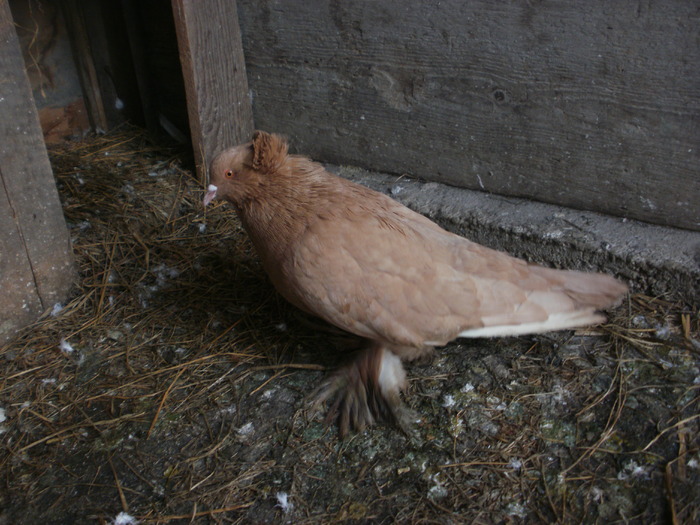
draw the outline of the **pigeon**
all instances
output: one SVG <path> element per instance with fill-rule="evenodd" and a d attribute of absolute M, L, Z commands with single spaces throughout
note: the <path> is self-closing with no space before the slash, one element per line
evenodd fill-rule
<path fill-rule="evenodd" d="M 337 416 L 341 437 L 351 430 L 360 431 L 380 420 L 390 420 L 409 433 L 416 415 L 403 404 L 400 396 L 408 384 L 402 362 L 431 356 L 435 349 L 455 339 L 526 335 L 598 324 L 606 320 L 599 310 L 617 305 L 628 291 L 627 285 L 605 274 L 553 269 L 531 263 L 481 245 L 446 230 L 384 194 L 336 176 L 305 156 L 289 154 L 285 137 L 257 130 L 252 141 L 224 150 L 215 157 L 210 166 L 210 182 L 203 202 L 205 206 L 218 197 L 233 205 L 275 289 L 296 307 L 362 339 L 363 345 L 349 362 L 331 374 L 314 393 L 315 407 L 330 403 L 329 415 Z"/>

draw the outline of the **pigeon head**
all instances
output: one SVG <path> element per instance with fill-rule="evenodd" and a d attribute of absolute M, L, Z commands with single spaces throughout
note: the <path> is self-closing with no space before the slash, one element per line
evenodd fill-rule
<path fill-rule="evenodd" d="M 238 206 L 242 205 L 245 201 L 256 198 L 284 164 L 288 155 L 288 147 L 286 141 L 278 135 L 268 133 L 261 131 L 256 131 L 251 142 L 226 149 L 215 157 L 210 166 L 210 183 L 203 202 L 206 207 L 214 198 L 222 198 Z"/>

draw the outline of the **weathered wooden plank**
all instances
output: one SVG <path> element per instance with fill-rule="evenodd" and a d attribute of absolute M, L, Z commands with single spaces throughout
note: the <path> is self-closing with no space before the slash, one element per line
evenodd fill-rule
<path fill-rule="evenodd" d="M 74 58 L 81 84 L 90 123 L 96 130 L 107 131 L 108 124 L 102 96 L 102 89 L 100 85 L 96 68 L 81 0 L 64 0 L 61 4 L 73 50 Z M 93 20 L 92 23 L 101 23 L 101 20 Z"/>
<path fill-rule="evenodd" d="M 0 292 L 0 341 L 8 339 L 18 327 L 34 319 L 54 303 L 64 299 L 72 284 L 75 275 L 69 237 L 43 139 L 41 130 L 7 0 L 0 0 L 0 183 L 2 187 L 0 194 Z"/>
<path fill-rule="evenodd" d="M 18 329 L 31 322 L 40 315 L 43 310 L 36 285 L 31 270 L 31 264 L 24 246 L 21 231 L 15 221 L 15 217 L 8 197 L 4 185 L 0 185 L 0 291 L 0 344 L 10 338 Z M 0 179 L 5 180 L 2 169 L 0 166 Z"/>
<path fill-rule="evenodd" d="M 158 134 L 160 127 L 158 120 L 157 95 L 149 75 L 149 70 L 143 35 L 140 27 L 142 22 L 138 14 L 137 0 L 122 0 L 122 5 L 126 22 L 127 35 L 135 71 L 135 77 L 146 127 L 153 135 Z"/>
<path fill-rule="evenodd" d="M 84 29 L 89 45 L 89 49 L 107 126 L 111 128 L 128 121 L 138 125 L 145 125 L 139 92 L 131 53 L 128 27 L 125 21 L 123 3 L 112 0 L 80 0 L 77 4 L 85 22 Z"/>
<path fill-rule="evenodd" d="M 187 101 L 172 8 L 169 2 L 144 2 L 137 0 L 122 0 L 129 42 L 146 125 L 152 133 L 159 135 L 165 132 L 179 142 L 188 142 L 189 125 L 187 109 Z"/>
<path fill-rule="evenodd" d="M 198 176 L 204 181 L 207 167 L 214 155 L 222 149 L 249 139 L 253 129 L 253 120 L 237 13 L 236 1 L 227 0 L 172 0 L 172 4 L 188 103 L 188 114 Z"/>
<path fill-rule="evenodd" d="M 254 97 L 255 126 L 288 134 L 295 148 L 320 160 L 409 175 L 495 193 L 522 197 L 690 229 L 700 229 L 700 28 L 697 2 L 651 0 L 644 3 L 605 1 L 542 3 L 444 0 L 440 3 L 398 0 L 337 2 L 290 0 L 282 3 L 239 0 L 239 10 L 249 81 Z"/>

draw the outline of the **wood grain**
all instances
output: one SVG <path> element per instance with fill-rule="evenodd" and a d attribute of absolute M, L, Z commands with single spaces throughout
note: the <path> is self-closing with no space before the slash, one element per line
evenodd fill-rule
<path fill-rule="evenodd" d="M 405 2 L 399 0 L 332 2 L 292 0 L 283 3 L 239 0 L 240 20 L 257 127 L 288 134 L 295 149 L 321 160 L 428 179 L 498 194 L 516 196 L 700 231 L 700 20 L 698 3 L 681 1 L 632 3 L 599 1 L 562 3 L 473 1 Z"/>
<path fill-rule="evenodd" d="M 252 112 L 238 21 L 236 2 L 227 0 L 172 0 L 172 4 L 187 98 L 189 120 L 198 175 L 201 181 L 206 181 L 206 169 L 216 153 L 227 147 L 249 140 L 253 130 Z"/>
<path fill-rule="evenodd" d="M 64 0 L 61 5 L 73 51 L 74 59 L 77 69 L 91 126 L 97 130 L 108 131 L 108 124 L 102 94 L 102 88 L 99 82 L 91 45 L 81 2 L 77 0 Z"/>
<path fill-rule="evenodd" d="M 32 321 L 43 311 L 37 288 L 31 269 L 31 263 L 25 248 L 21 230 L 15 222 L 15 215 L 3 183 L 0 187 L 0 287 L 3 291 L 0 295 L 0 343 L 10 338 L 18 329 Z M 0 167 L 0 179 L 4 180 L 4 175 Z"/>
<path fill-rule="evenodd" d="M 32 321 L 50 306 L 66 297 L 75 277 L 69 237 L 48 158 L 32 94 L 7 1 L 0 0 L 0 185 L 0 282 L 0 341 L 8 340 L 20 326 Z"/>

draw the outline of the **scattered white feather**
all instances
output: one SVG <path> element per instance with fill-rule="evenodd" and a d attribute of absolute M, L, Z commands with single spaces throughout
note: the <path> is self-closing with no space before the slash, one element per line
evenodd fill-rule
<path fill-rule="evenodd" d="M 649 323 L 645 316 L 644 316 L 640 314 L 635 316 L 631 319 L 631 323 L 633 327 L 640 328 L 647 328 L 649 327 Z"/>
<path fill-rule="evenodd" d="M 63 305 L 60 303 L 55 303 L 52 308 L 50 316 L 55 317 L 63 310 Z"/>
<path fill-rule="evenodd" d="M 4 422 L 7 418 L 6 417 L 4 408 L 0 407 L 0 423 Z"/>
<path fill-rule="evenodd" d="M 591 491 L 591 496 L 593 500 L 597 503 L 598 503 L 602 502 L 604 494 L 604 491 L 598 487 L 593 487 Z"/>
<path fill-rule="evenodd" d="M 254 426 L 252 422 L 249 422 L 239 428 L 237 432 L 239 436 L 244 437 L 245 437 L 251 434 L 254 430 Z"/>
<path fill-rule="evenodd" d="M 512 469 L 516 471 L 520 471 L 522 467 L 522 461 L 516 458 L 512 458 L 509 463 L 509 465 Z"/>
<path fill-rule="evenodd" d="M 236 405 L 230 405 L 219 410 L 220 413 L 226 415 L 232 415 L 236 413 L 237 409 Z"/>
<path fill-rule="evenodd" d="M 285 331 L 287 330 L 287 326 L 286 323 L 280 323 L 274 326 L 279 331 Z"/>
<path fill-rule="evenodd" d="M 466 383 L 461 389 L 460 391 L 463 393 L 468 393 L 474 391 L 475 387 L 470 383 Z"/>
<path fill-rule="evenodd" d="M 293 506 L 289 499 L 290 499 L 289 495 L 285 492 L 278 492 L 276 495 L 277 502 L 276 506 L 281 508 L 282 511 L 286 513 L 290 512 L 292 510 Z"/>
<path fill-rule="evenodd" d="M 558 404 L 565 406 L 568 404 L 566 398 L 572 395 L 564 388 L 561 385 L 557 384 L 554 388 L 553 396 L 553 400 Z"/>
<path fill-rule="evenodd" d="M 486 400 L 490 408 L 494 409 L 492 410 L 502 411 L 506 410 L 507 406 L 505 402 L 501 401 L 501 399 L 496 396 L 488 396 Z"/>
<path fill-rule="evenodd" d="M 549 231 L 544 233 L 544 237 L 548 239 L 558 239 L 564 236 L 564 232 L 560 230 L 552 230 L 554 231 Z"/>
<path fill-rule="evenodd" d="M 443 403 L 443 407 L 448 408 L 452 407 L 457 403 L 452 395 L 445 395 L 444 398 Z"/>
<path fill-rule="evenodd" d="M 700 464 L 696 458 L 692 458 L 687 462 L 687 466 L 690 468 L 695 469 L 700 469 Z"/>
<path fill-rule="evenodd" d="M 667 325 L 662 326 L 658 325 L 656 326 L 655 327 L 655 334 L 658 338 L 663 340 L 667 340 L 671 337 L 672 333 L 672 332 L 671 328 Z"/>
<path fill-rule="evenodd" d="M 648 468 L 643 466 L 638 465 L 633 468 L 632 472 L 632 476 L 635 477 L 646 477 Z"/>
<path fill-rule="evenodd" d="M 619 480 L 623 480 L 631 478 L 639 478 L 648 479 L 650 467 L 637 464 L 637 461 L 631 460 L 624 465 L 622 470 L 618 473 L 617 477 Z"/>
<path fill-rule="evenodd" d="M 513 502 L 508 504 L 505 510 L 509 516 L 515 516 L 523 519 L 527 517 L 527 513 L 524 506 L 519 502 Z"/>
<path fill-rule="evenodd" d="M 177 268 L 172 268 L 164 264 L 159 264 L 150 270 L 156 279 L 156 284 L 142 286 L 139 291 L 139 303 L 144 308 L 148 308 L 150 304 L 149 301 L 152 296 L 162 288 L 168 285 L 171 279 L 177 278 L 180 274 L 180 272 Z"/>
<path fill-rule="evenodd" d="M 660 358 L 659 357 L 659 361 L 663 370 L 668 370 L 674 367 L 675 365 L 671 362 L 667 360 Z"/>
<path fill-rule="evenodd" d="M 111 523 L 114 525 L 136 525 L 140 522 L 137 519 L 125 512 L 120 512 Z"/>
<path fill-rule="evenodd" d="M 65 354 L 70 354 L 74 352 L 74 349 L 70 343 L 65 339 L 61 339 L 59 346 L 60 350 Z"/>
<path fill-rule="evenodd" d="M 427 495 L 429 499 L 433 501 L 443 499 L 448 495 L 448 490 L 444 486 L 441 481 L 438 477 L 438 474 L 433 474 L 435 475 L 430 476 L 430 480 L 434 482 L 434 484 L 428 491 Z"/>
<path fill-rule="evenodd" d="M 163 286 L 167 283 L 169 279 L 173 279 L 178 277 L 180 275 L 180 271 L 178 269 L 169 267 L 165 264 L 159 264 L 150 271 L 156 276 L 156 285 L 158 288 Z"/>
<path fill-rule="evenodd" d="M 206 229 L 206 224 L 204 223 L 199 223 L 198 226 L 199 233 L 205 233 Z"/>
<path fill-rule="evenodd" d="M 124 101 L 118 97 L 116 97 L 115 100 L 114 106 L 116 110 L 120 110 L 124 109 L 125 105 Z"/>

